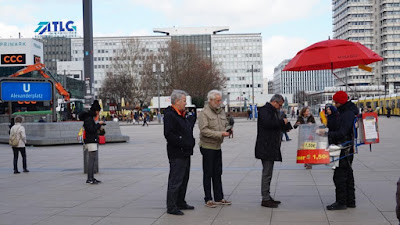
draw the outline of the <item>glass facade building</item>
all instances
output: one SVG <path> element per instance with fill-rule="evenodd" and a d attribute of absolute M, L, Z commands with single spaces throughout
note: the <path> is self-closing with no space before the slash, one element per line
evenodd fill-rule
<path fill-rule="evenodd" d="M 282 71 L 285 66 L 289 63 L 290 59 L 287 59 L 282 62 L 276 67 L 274 69 L 273 83 L 274 85 L 274 93 L 285 94 L 296 94 L 300 91 L 308 92 L 312 92 L 324 90 L 325 87 L 330 87 L 334 85 L 334 77 L 330 70 L 325 70 L 303 71 L 299 72 L 295 71 Z"/>

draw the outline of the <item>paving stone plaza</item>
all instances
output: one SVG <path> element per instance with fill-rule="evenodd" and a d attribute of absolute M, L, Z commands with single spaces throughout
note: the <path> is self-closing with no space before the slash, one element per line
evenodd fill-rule
<path fill-rule="evenodd" d="M 12 161 L 13 155 L 10 146 L 0 143 L 0 225 L 92 225 L 159 225 L 163 224 L 178 225 L 391 225 L 399 224 L 395 214 L 395 201 L 396 183 L 400 175 L 400 167 L 399 130 L 400 118 L 379 117 L 380 144 L 373 145 L 372 152 L 365 146 L 360 147 L 353 164 L 356 188 L 357 208 L 337 211 L 327 211 L 325 206 L 335 201 L 335 188 L 332 180 L 333 174 L 331 167 L 320 165 L 314 166 L 312 170 L 305 170 L 302 164 L 296 164 L 297 138 L 297 129 L 288 133 L 292 141 L 282 143 L 283 163 L 275 163 L 271 192 L 275 199 L 282 201 L 278 208 L 273 209 L 260 206 L 261 161 L 254 159 L 256 123 L 240 119 L 236 120 L 233 139 L 225 139 L 222 149 L 223 153 L 223 185 L 225 198 L 233 202 L 231 206 L 205 207 L 203 197 L 201 155 L 197 144 L 194 151 L 186 200 L 191 205 L 195 206 L 195 210 L 185 211 L 184 217 L 166 214 L 166 194 L 169 166 L 166 151 L 166 142 L 163 136 L 163 126 L 154 123 L 147 127 L 121 123 L 122 134 L 130 136 L 130 143 L 111 143 L 100 146 L 99 155 L 100 173 L 94 176 L 104 183 L 96 185 L 85 184 L 86 176 L 83 172 L 83 154 L 81 145 L 72 145 L 39 147 L 27 146 L 27 156 L 29 173 L 13 174 Z M 198 142 L 199 132 L 196 124 L 195 131 L 196 142 Z M 20 158 L 19 168 L 23 167 Z"/>

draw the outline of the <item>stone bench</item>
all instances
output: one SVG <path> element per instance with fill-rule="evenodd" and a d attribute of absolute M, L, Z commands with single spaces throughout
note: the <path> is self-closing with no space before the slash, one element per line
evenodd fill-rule
<path fill-rule="evenodd" d="M 27 139 L 27 145 L 55 145 L 74 144 L 78 144 L 77 136 L 79 131 L 83 124 L 83 121 L 77 121 L 75 122 L 64 122 L 42 123 L 23 123 L 24 128 L 25 127 Z M 129 137 L 121 134 L 121 131 L 118 122 L 107 121 L 104 127 L 106 132 L 105 136 L 106 138 L 106 143 L 115 142 L 125 142 L 129 141 Z M 8 143 L 9 137 L 9 128 L 7 123 L 0 123 L 0 143 Z"/>

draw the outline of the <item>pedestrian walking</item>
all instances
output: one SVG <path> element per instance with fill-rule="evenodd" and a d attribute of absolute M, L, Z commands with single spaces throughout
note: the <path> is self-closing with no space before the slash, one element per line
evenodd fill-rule
<path fill-rule="evenodd" d="M 387 113 L 387 118 L 390 118 L 391 116 L 391 107 L 389 106 L 386 107 Z"/>
<path fill-rule="evenodd" d="M 199 116 L 200 142 L 200 150 L 203 157 L 203 185 L 205 196 L 204 198 L 206 207 L 214 208 L 218 205 L 231 205 L 231 202 L 225 199 L 224 196 L 222 184 L 222 156 L 221 145 L 225 137 L 229 136 L 229 128 L 233 132 L 232 128 L 229 124 L 223 108 L 221 107 L 222 103 L 222 93 L 217 90 L 211 90 L 207 96 L 208 102 Z M 213 188 L 213 192 L 214 196 L 212 198 L 211 185 Z"/>
<path fill-rule="evenodd" d="M 257 159 L 261 159 L 263 168 L 262 172 L 261 187 L 262 201 L 260 206 L 272 208 L 277 208 L 281 202 L 274 200 L 270 194 L 270 187 L 273 171 L 274 161 L 282 161 L 281 146 L 282 131 L 288 122 L 287 118 L 281 118 L 279 114 L 279 110 L 282 106 L 284 102 L 282 95 L 276 94 L 271 98 L 270 102 L 268 102 L 262 107 L 259 110 L 257 125 L 257 135 L 255 149 L 255 156 Z"/>
<path fill-rule="evenodd" d="M 146 113 L 144 113 L 143 118 L 143 125 L 141 126 L 145 126 L 145 125 L 149 126 L 148 122 L 149 118 L 148 114 Z"/>
<path fill-rule="evenodd" d="M 291 141 L 291 140 L 288 135 L 287 132 L 288 132 L 291 130 L 287 128 L 289 127 L 284 126 L 286 127 L 282 130 L 282 140 L 284 135 L 286 139 L 286 141 Z M 287 118 L 287 116 L 284 110 L 282 108 L 280 111 L 280 118 L 285 119 L 283 118 Z"/>
<path fill-rule="evenodd" d="M 232 128 L 233 128 L 235 122 L 233 117 L 229 112 L 227 115 L 227 119 L 229 124 L 231 127 Z M 226 131 L 230 133 L 229 134 L 228 138 L 232 138 L 231 137 L 233 138 L 233 134 L 232 129 L 229 129 Z"/>
<path fill-rule="evenodd" d="M 18 174 L 20 173 L 18 169 L 18 159 L 19 153 L 21 154 L 22 158 L 23 168 L 23 172 L 30 172 L 27 168 L 27 161 L 25 143 L 26 145 L 26 135 L 24 126 L 22 125 L 23 119 L 20 115 L 15 118 L 15 124 L 11 127 L 10 134 L 10 143 L 12 146 L 13 154 L 13 158 L 14 174 Z"/>
<path fill-rule="evenodd" d="M 316 123 L 315 119 L 311 113 L 309 108 L 307 107 L 303 107 L 300 112 L 300 114 L 298 117 L 296 122 L 294 126 L 295 130 L 300 124 L 314 124 Z M 312 169 L 312 165 L 310 164 L 304 164 L 304 167 L 307 169 Z"/>
<path fill-rule="evenodd" d="M 97 184 L 102 182 L 94 178 L 95 161 L 97 161 L 98 141 L 99 140 L 98 133 L 104 123 L 104 121 L 99 120 L 97 124 L 94 118 L 98 118 L 101 108 L 98 101 L 95 99 L 88 112 L 84 112 L 78 117 L 84 121 L 83 125 L 85 132 L 85 140 L 84 138 L 85 147 L 88 152 L 87 178 L 86 183 L 91 184 Z"/>
<path fill-rule="evenodd" d="M 333 144 L 345 146 L 341 151 L 340 155 L 339 166 L 335 168 L 333 179 L 336 189 L 336 200 L 333 204 L 326 206 L 327 210 L 343 210 L 349 208 L 356 208 L 355 196 L 354 179 L 352 166 L 354 150 L 354 137 L 353 126 L 354 120 L 359 113 L 359 110 L 354 103 L 348 100 L 348 96 L 346 92 L 342 91 L 337 91 L 333 97 L 336 106 L 339 113 L 337 120 L 337 130 L 335 131 L 329 130 L 328 137 L 332 142 Z M 321 129 L 317 131 L 319 135 L 325 135 L 325 129 Z"/>
<path fill-rule="evenodd" d="M 167 151 L 170 167 L 168 182 L 167 197 L 167 213 L 174 215 L 185 215 L 181 210 L 194 210 L 193 206 L 187 204 L 185 200 L 186 192 L 189 178 L 190 166 L 190 158 L 193 153 L 193 149 L 195 145 L 195 140 L 193 134 L 193 130 L 196 120 L 195 116 L 186 117 L 185 113 L 186 99 L 187 93 L 181 90 L 174 90 L 171 95 L 171 101 L 172 105 L 165 109 L 164 114 L 164 136 L 167 142 Z"/>

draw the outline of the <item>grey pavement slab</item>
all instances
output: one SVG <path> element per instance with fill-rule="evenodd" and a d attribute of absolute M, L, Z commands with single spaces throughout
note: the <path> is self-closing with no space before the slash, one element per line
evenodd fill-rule
<path fill-rule="evenodd" d="M 254 158 L 256 123 L 242 119 L 236 119 L 234 139 L 225 139 L 222 149 L 223 153 L 223 173 L 222 178 L 225 198 L 233 202 L 232 206 L 221 206 L 211 209 L 204 206 L 204 193 L 202 183 L 202 164 L 199 146 L 195 147 L 191 163 L 191 170 L 186 199 L 188 203 L 195 206 L 195 210 L 186 211 L 184 216 L 167 215 L 165 205 L 169 166 L 166 153 L 166 144 L 163 134 L 163 126 L 153 122 L 147 127 L 136 125 L 121 125 L 121 133 L 130 137 L 129 143 L 110 143 L 100 146 L 99 155 L 100 173 L 95 177 L 104 182 L 98 185 L 85 184 L 86 176 L 83 172 L 83 154 L 81 145 L 27 147 L 28 166 L 31 173 L 12 174 L 12 150 L 7 144 L 0 144 L 0 225 L 56 225 L 72 224 L 121 225 L 127 224 L 142 225 L 281 225 L 382 225 L 399 224 L 395 214 L 395 199 L 396 183 L 400 175 L 400 151 L 398 151 L 398 126 L 400 118 L 388 118 L 380 117 L 379 122 L 381 143 L 374 145 L 371 153 L 368 146 L 361 146 L 355 158 L 353 167 L 355 176 L 357 208 L 340 211 L 328 211 L 324 208 L 335 201 L 335 188 L 332 180 L 333 172 L 330 166 L 318 165 L 307 171 L 302 164 L 296 164 L 297 138 L 297 129 L 288 133 L 292 141 L 282 143 L 283 162 L 275 162 L 271 190 L 272 195 L 283 203 L 274 209 L 261 207 L 261 162 Z M 194 134 L 198 143 L 199 130 L 196 125 Z"/>

